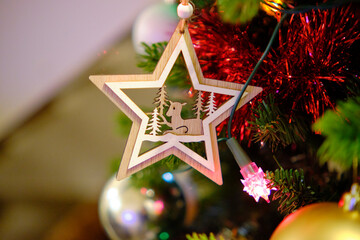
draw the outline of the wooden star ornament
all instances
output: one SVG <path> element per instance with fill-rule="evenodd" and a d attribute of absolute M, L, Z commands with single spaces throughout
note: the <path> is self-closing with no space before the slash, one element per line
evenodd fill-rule
<path fill-rule="evenodd" d="M 172 154 L 179 158 L 218 184 L 222 185 L 222 179 L 217 140 L 216 126 L 228 117 L 243 86 L 240 84 L 204 78 L 187 27 L 180 24 L 177 27 L 152 74 L 132 75 L 108 75 L 90 76 L 90 80 L 116 104 L 133 122 L 117 176 L 118 181 Z M 172 101 L 166 98 L 165 89 L 165 82 L 174 64 L 181 52 L 193 87 L 198 93 L 197 102 L 195 106 L 195 118 L 185 119 L 181 118 L 181 111 L 184 103 Z M 143 89 L 146 88 L 160 88 L 158 99 L 158 104 L 150 116 L 143 111 L 124 93 L 122 89 Z M 248 86 L 237 108 L 244 105 L 262 91 L 261 87 Z M 205 157 L 182 143 L 203 142 L 205 146 Z M 158 142 L 164 143 L 144 153 L 140 153 L 143 141 Z M 228 100 L 219 106 L 214 106 L 214 97 L 220 94 L 229 96 Z M 183 27 L 184 31 L 180 31 Z"/>

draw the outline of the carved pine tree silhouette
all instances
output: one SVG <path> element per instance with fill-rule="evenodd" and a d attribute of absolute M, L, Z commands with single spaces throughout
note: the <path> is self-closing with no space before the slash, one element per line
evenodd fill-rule
<path fill-rule="evenodd" d="M 207 116 L 211 115 L 213 113 L 217 110 L 217 106 L 216 105 L 214 92 L 211 92 L 208 98 L 207 104 L 205 108 L 206 113 L 207 111 Z"/>
<path fill-rule="evenodd" d="M 151 115 L 151 119 L 149 121 L 147 128 L 147 130 L 150 130 L 150 135 L 158 135 L 158 133 L 161 133 L 160 126 L 159 117 L 159 113 L 157 108 L 156 107 L 153 111 L 153 113 Z"/>
<path fill-rule="evenodd" d="M 201 118 L 201 114 L 203 111 L 204 110 L 203 99 L 202 94 L 204 93 L 201 91 L 197 91 L 197 95 L 196 100 L 194 106 L 192 110 L 195 111 L 196 118 L 199 119 Z"/>
<path fill-rule="evenodd" d="M 166 85 L 160 88 L 155 99 L 155 107 L 153 111 L 148 118 L 150 118 L 147 127 L 148 134 L 154 136 L 164 135 L 168 133 L 172 133 L 178 135 L 199 135 L 203 134 L 202 119 L 201 119 L 203 112 L 208 116 L 215 112 L 217 108 L 215 100 L 215 96 L 213 92 L 210 92 L 208 98 L 206 105 L 205 104 L 202 91 L 197 91 L 195 102 L 192 109 L 195 113 L 196 118 L 187 119 L 183 119 L 181 116 L 182 107 L 186 104 L 185 103 L 175 102 L 169 101 L 166 90 Z M 171 129 L 165 131 L 161 129 L 164 125 Z M 170 118 L 169 122 L 166 117 Z"/>
<path fill-rule="evenodd" d="M 162 116 L 163 116 L 164 112 L 164 107 L 168 107 L 169 106 L 168 102 L 169 102 L 166 90 L 166 85 L 163 85 L 159 90 L 157 94 L 157 96 L 154 103 L 159 110 L 159 115 Z"/>
<path fill-rule="evenodd" d="M 154 100 L 155 107 L 153 111 L 150 115 L 150 118 L 147 127 L 147 131 L 151 129 L 150 135 L 157 135 L 163 131 L 160 128 L 162 124 L 166 124 L 168 123 L 165 117 L 164 116 L 164 108 L 169 106 L 168 102 L 169 102 L 166 90 L 166 85 L 164 85 L 158 90 L 157 95 Z"/>

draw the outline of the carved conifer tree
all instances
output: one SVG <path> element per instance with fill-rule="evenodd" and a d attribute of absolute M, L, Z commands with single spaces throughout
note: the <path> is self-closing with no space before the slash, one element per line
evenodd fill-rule
<path fill-rule="evenodd" d="M 157 96 L 154 103 L 159 110 L 159 115 L 162 116 L 163 116 L 165 106 L 169 106 L 168 102 L 169 102 L 166 90 L 166 86 L 164 84 L 159 90 L 157 94 Z"/>
<path fill-rule="evenodd" d="M 158 108 L 154 108 L 153 113 L 152 111 L 151 117 L 147 126 L 147 130 L 151 130 L 149 134 L 154 136 L 158 134 L 159 133 L 161 133 L 159 120 L 159 115 Z"/>
<path fill-rule="evenodd" d="M 204 109 L 203 100 L 202 94 L 204 93 L 202 91 L 198 91 L 197 94 L 196 100 L 194 106 L 192 110 L 195 111 L 196 118 L 199 119 L 200 119 L 201 115 Z"/>
<path fill-rule="evenodd" d="M 207 116 L 208 116 L 215 112 L 217 109 L 216 105 L 214 92 L 211 92 L 208 99 L 207 104 L 205 108 L 206 113 L 207 111 Z"/>

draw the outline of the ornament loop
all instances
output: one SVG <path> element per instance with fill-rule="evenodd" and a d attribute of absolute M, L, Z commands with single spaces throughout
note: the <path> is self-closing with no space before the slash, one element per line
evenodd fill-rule
<path fill-rule="evenodd" d="M 183 33 L 185 28 L 186 20 L 192 16 L 194 7 L 193 9 L 193 7 L 191 3 L 190 5 L 188 0 L 182 0 L 180 4 L 178 5 L 177 9 L 177 13 L 180 19 L 181 19 L 181 23 L 180 32 Z"/>

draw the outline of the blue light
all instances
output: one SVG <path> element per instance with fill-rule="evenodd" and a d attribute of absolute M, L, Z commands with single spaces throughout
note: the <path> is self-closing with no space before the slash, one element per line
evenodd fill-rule
<path fill-rule="evenodd" d="M 163 180 L 169 183 L 174 181 L 174 177 L 172 173 L 168 172 L 167 172 L 163 174 L 162 177 Z"/>
<path fill-rule="evenodd" d="M 128 211 L 125 211 L 121 214 L 122 220 L 124 224 L 130 226 L 128 225 L 132 225 L 136 223 L 137 221 L 137 214 L 134 212 L 130 210 L 126 210 Z"/>

